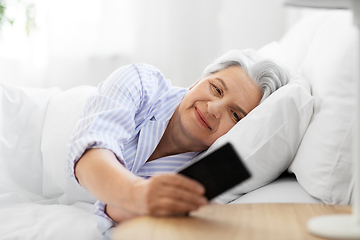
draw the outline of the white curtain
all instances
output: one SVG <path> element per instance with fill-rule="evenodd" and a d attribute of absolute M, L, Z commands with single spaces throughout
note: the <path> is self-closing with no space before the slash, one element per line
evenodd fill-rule
<path fill-rule="evenodd" d="M 5 24 L 0 34 L 0 82 L 37 87 L 50 87 L 55 86 L 65 89 L 84 84 L 95 85 L 104 80 L 114 70 L 122 65 L 137 62 L 145 62 L 156 66 L 176 85 L 188 87 L 199 78 L 204 67 L 221 54 L 231 49 L 258 48 L 270 42 L 279 40 L 286 30 L 286 12 L 281 0 L 139 0 L 22 0 L 23 3 L 34 2 L 36 9 L 36 28 L 27 36 L 23 28 L 24 16 L 23 7 L 18 0 L 7 0 L 9 13 L 15 20 L 13 26 Z"/>

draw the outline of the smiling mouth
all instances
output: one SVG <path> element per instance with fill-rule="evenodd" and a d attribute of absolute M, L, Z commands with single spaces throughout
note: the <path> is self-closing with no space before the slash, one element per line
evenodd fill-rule
<path fill-rule="evenodd" d="M 197 113 L 197 114 L 200 119 L 204 124 L 205 125 L 211 130 L 212 130 L 208 123 L 207 122 L 205 118 L 199 110 L 195 107 L 195 109 Z"/>

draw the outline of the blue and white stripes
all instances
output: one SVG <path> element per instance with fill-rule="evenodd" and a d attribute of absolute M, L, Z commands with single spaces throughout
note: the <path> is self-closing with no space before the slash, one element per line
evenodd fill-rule
<path fill-rule="evenodd" d="M 77 124 L 69 143 L 67 172 L 74 177 L 74 165 L 88 148 L 105 148 L 114 152 L 118 159 L 127 169 L 135 174 L 146 178 L 156 173 L 173 171 L 194 157 L 198 153 L 187 153 L 166 157 L 146 163 L 159 142 L 174 111 L 186 93 L 188 89 L 171 86 L 170 81 L 165 79 L 159 70 L 149 65 L 143 64 L 134 64 L 120 68 L 110 75 L 107 80 L 100 84 L 96 93 L 88 97 L 82 115 Z"/>

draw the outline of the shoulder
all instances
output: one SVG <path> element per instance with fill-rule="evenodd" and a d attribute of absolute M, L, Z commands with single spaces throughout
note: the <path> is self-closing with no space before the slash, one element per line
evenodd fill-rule
<path fill-rule="evenodd" d="M 150 91 L 149 93 L 153 91 L 161 91 L 169 89 L 172 85 L 170 80 L 166 79 L 162 73 L 159 69 L 151 65 L 143 63 L 139 63 L 137 64 L 130 64 L 119 68 L 112 73 L 106 80 L 106 81 L 100 84 L 100 87 L 104 87 L 107 86 L 111 88 L 118 87 L 123 89 L 127 89 L 136 91 Z"/>
<path fill-rule="evenodd" d="M 151 89 L 156 92 L 157 91 L 163 92 L 164 91 L 169 90 L 172 86 L 171 81 L 165 78 L 165 77 L 161 71 L 157 68 L 153 66 L 148 64 L 141 63 L 139 64 L 133 64 L 133 66 L 136 70 L 138 74 L 140 80 L 144 89 Z"/>
<path fill-rule="evenodd" d="M 151 65 L 144 63 L 138 63 L 134 64 L 128 65 L 129 67 L 131 66 L 139 75 L 139 77 L 145 78 L 154 77 L 152 76 L 159 77 L 163 77 L 163 75 L 159 69 L 152 65 Z"/>
<path fill-rule="evenodd" d="M 176 88 L 172 86 L 171 81 L 165 78 L 159 69 L 151 65 L 143 63 L 133 64 L 126 65 L 117 69 L 103 82 L 98 87 L 97 95 L 105 97 L 106 99 L 110 99 L 116 102 L 124 105 L 133 104 L 138 111 L 142 109 L 153 109 L 153 105 L 166 98 L 167 96 L 172 95 L 177 92 Z"/>
<path fill-rule="evenodd" d="M 151 65 L 143 63 L 139 63 L 135 64 L 131 64 L 121 67 L 116 70 L 110 75 L 108 79 L 115 78 L 119 80 L 124 79 L 131 78 L 129 79 L 136 78 L 143 81 L 160 81 L 158 80 L 171 83 L 169 82 L 171 81 L 167 80 L 159 69 Z"/>

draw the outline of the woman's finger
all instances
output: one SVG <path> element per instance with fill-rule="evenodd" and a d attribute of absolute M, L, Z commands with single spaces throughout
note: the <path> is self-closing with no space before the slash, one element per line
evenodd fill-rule
<path fill-rule="evenodd" d="M 177 174 L 170 174 L 172 173 L 168 174 L 156 175 L 152 177 L 155 180 L 167 185 L 171 185 L 182 188 L 195 193 L 199 194 L 203 194 L 205 193 L 205 189 L 203 185 L 198 182 L 183 175 Z"/>
<path fill-rule="evenodd" d="M 191 211 L 197 210 L 199 207 L 198 205 L 189 203 L 189 202 L 178 201 L 171 198 L 161 198 L 156 201 L 152 202 L 149 206 L 149 214 L 153 216 L 170 216 L 183 215 Z"/>
<path fill-rule="evenodd" d="M 171 198 L 178 201 L 188 202 L 195 205 L 200 206 L 207 204 L 207 200 L 203 195 L 199 194 L 195 194 L 191 192 L 186 189 L 179 187 L 175 187 L 167 185 L 163 186 L 162 190 L 158 192 L 158 196 L 161 197 L 167 198 Z"/>

